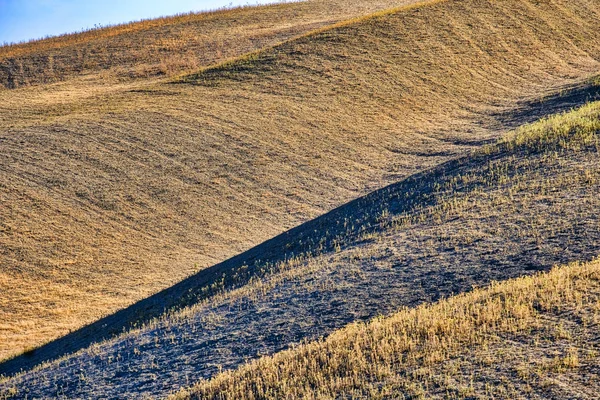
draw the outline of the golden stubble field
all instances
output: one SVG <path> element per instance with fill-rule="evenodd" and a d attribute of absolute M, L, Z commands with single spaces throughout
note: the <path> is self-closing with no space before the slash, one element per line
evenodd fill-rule
<path fill-rule="evenodd" d="M 186 14 L 137 22 L 8 46 L 0 47 L 0 85 L 12 88 L 34 84 L 55 82 L 83 75 L 95 75 L 100 73 L 98 84 L 109 77 L 123 81 L 169 75 L 210 65 L 259 49 L 273 45 L 287 39 L 336 22 L 404 4 L 414 3 L 414 0 L 376 0 L 367 2 L 359 0 L 312 0 L 302 2 L 278 4 L 260 7 L 244 7 L 210 13 Z"/>
<path fill-rule="evenodd" d="M 181 391 L 172 399 L 333 398 L 536 398 L 596 398 L 598 392 L 597 367 L 599 359 L 597 327 L 600 320 L 600 260 L 574 262 L 543 272 L 478 287 L 476 280 L 471 290 L 433 303 L 428 302 L 364 322 L 354 322 L 326 337 L 248 363 Z M 440 274 L 470 271 L 481 278 L 494 270 L 509 277 L 511 268 L 523 268 L 529 263 L 578 247 L 570 256 L 588 259 L 597 252 L 597 222 L 593 213 L 598 185 L 600 102 L 595 102 L 580 109 L 526 126 L 447 169 L 446 174 L 431 174 L 425 184 L 434 187 L 433 195 L 423 196 L 410 213 L 386 212 L 381 225 L 358 237 L 350 235 L 340 237 L 342 250 L 280 268 L 282 272 L 224 295 L 261 301 L 260 296 L 286 280 L 298 281 L 312 270 L 330 270 L 340 263 L 346 267 L 337 269 L 367 276 L 370 264 L 388 265 L 389 269 L 398 268 L 402 258 L 411 257 L 415 260 L 405 266 L 414 271 L 409 285 L 394 296 L 408 300 L 425 287 L 421 299 L 437 292 L 448 292 L 453 280 L 444 281 Z M 428 286 L 418 279 L 424 270 L 441 268 L 434 278 L 438 283 Z M 374 200 L 373 205 L 393 208 L 394 189 Z M 315 278 L 304 281 L 308 293 L 318 285 Z M 339 286 L 349 285 L 348 278 L 335 277 Z M 193 316 L 202 306 L 185 312 Z M 505 262 L 504 268 L 493 267 L 499 261 Z M 364 293 L 358 296 L 364 302 L 369 296 Z M 540 256 L 528 254 L 534 248 Z M 425 255 L 428 261 L 417 261 Z M 510 254 L 519 246 L 518 254 Z"/>
<path fill-rule="evenodd" d="M 513 1 L 486 3 L 466 0 L 435 2 L 351 22 L 291 40 L 233 62 L 181 77 L 136 79 L 104 65 L 100 71 L 75 75 L 65 70 L 63 82 L 0 91 L 0 292 L 0 358 L 18 354 L 169 286 L 200 269 L 224 259 L 367 192 L 454 157 L 498 136 L 509 128 L 494 116 L 518 106 L 518 100 L 545 95 L 571 84 L 580 82 L 598 71 L 598 4 L 594 1 Z M 287 6 L 286 15 L 300 6 L 298 21 L 318 21 L 314 28 L 368 11 L 358 1 L 354 13 L 336 17 L 337 3 L 312 2 Z M 271 38 L 252 48 L 242 44 L 231 54 L 200 59 L 199 66 L 290 38 L 273 30 Z M 14 48 L 12 58 L 52 50 L 49 43 Z M 132 27 L 127 36 L 107 34 L 102 40 L 135 40 L 146 31 Z M 67 36 L 65 46 L 91 46 L 92 40 L 81 44 Z M 168 29 L 168 20 L 148 29 Z M 144 68 L 132 61 L 126 68 Z M 293 36 L 307 31 L 289 29 Z M 282 19 L 268 11 L 269 18 Z"/>

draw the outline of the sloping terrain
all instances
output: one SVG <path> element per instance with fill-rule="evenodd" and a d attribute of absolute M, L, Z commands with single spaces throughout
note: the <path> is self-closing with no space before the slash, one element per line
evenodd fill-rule
<path fill-rule="evenodd" d="M 376 318 L 367 324 L 355 323 L 330 335 L 327 339 L 295 348 L 248 364 L 235 371 L 223 373 L 188 390 L 183 390 L 176 398 L 228 399 L 325 398 L 412 398 L 595 399 L 600 391 L 599 381 L 600 260 L 584 264 L 579 263 L 555 269 L 548 273 L 493 284 L 488 288 L 411 309 L 407 308 L 389 317 Z M 504 270 L 539 268 L 540 255 L 567 253 L 572 245 L 597 251 L 598 220 L 592 221 L 596 205 L 588 202 L 598 190 L 598 167 L 600 144 L 600 102 L 575 112 L 556 117 L 521 130 L 507 140 L 485 149 L 476 169 L 485 174 L 464 171 L 432 182 L 442 200 L 416 214 L 386 214 L 389 235 L 370 234 L 379 244 L 365 242 L 340 251 L 352 254 L 359 261 L 345 260 L 345 270 L 361 273 L 373 263 L 390 262 L 391 256 L 377 257 L 382 251 L 415 257 L 417 250 L 406 251 L 406 236 L 423 237 L 423 227 L 437 222 L 437 235 L 429 236 L 431 245 L 422 240 L 423 248 L 437 247 L 435 261 L 428 264 L 412 262 L 404 267 L 437 268 L 440 261 L 443 270 L 432 275 L 437 284 L 428 287 L 447 293 L 448 288 L 438 278 L 446 273 L 447 284 L 454 284 L 456 269 L 479 273 L 499 267 Z M 468 249 L 478 249 L 473 255 L 481 264 L 470 265 L 456 256 Z M 504 254 L 506 264 L 500 266 L 492 261 L 496 253 Z M 480 242 L 497 242 L 492 251 L 483 251 Z M 446 262 L 448 254 L 458 262 L 453 267 Z M 526 252 L 520 256 L 510 253 L 519 247 Z M 413 285 L 413 292 L 424 285 L 417 280 Z M 472 213 L 484 219 L 474 223 Z M 565 249 L 551 248 L 561 241 Z M 512 228 L 513 235 L 506 237 L 507 227 Z M 452 189 L 465 194 L 454 197 Z M 403 268 L 394 262 L 388 268 Z M 339 277 L 329 276 L 339 286 Z M 487 218 L 491 214 L 504 219 Z M 400 234 L 410 226 L 414 230 Z M 453 225 L 457 220 L 464 228 Z"/>
<path fill-rule="evenodd" d="M 309 3 L 284 4 L 162 19 L 1 48 L 3 68 L 14 72 L 12 65 L 24 63 L 30 66 L 10 84 L 10 73 L 1 79 L 9 87 L 67 79 L 63 83 L 2 92 L 2 108 L 0 112 L 1 148 L 3 156 L 0 217 L 0 287 L 4 294 L 0 299 L 0 359 L 21 352 L 143 297 L 171 284 L 204 266 L 234 254 L 238 249 L 228 249 L 221 253 L 195 248 L 193 256 L 186 258 L 184 249 L 167 249 L 187 235 L 195 224 L 206 224 L 204 216 L 176 222 L 179 232 L 162 246 L 163 225 L 172 221 L 171 197 L 166 204 L 155 198 L 171 177 L 163 177 L 164 152 L 175 154 L 183 149 L 168 150 L 169 145 L 154 139 L 163 135 L 163 119 L 172 120 L 172 136 L 182 129 L 189 131 L 177 144 L 184 146 L 201 136 L 202 128 L 197 125 L 198 114 L 183 121 L 177 116 L 186 110 L 174 110 L 168 90 L 159 105 L 160 111 L 154 114 L 156 125 L 146 137 L 146 123 L 130 110 L 135 120 L 128 125 L 102 131 L 97 122 L 114 119 L 114 110 L 122 110 L 121 103 L 134 104 L 149 91 L 144 87 L 157 81 L 146 79 L 135 85 L 123 77 L 123 69 L 154 69 L 162 57 L 176 57 L 182 47 L 158 49 L 158 42 L 181 42 L 196 59 L 193 64 L 199 67 L 269 45 L 345 18 L 399 4 L 406 1 L 344 2 L 344 7 L 334 0 L 318 1 Z M 186 186 L 196 186 L 194 190 L 182 190 L 192 200 L 204 185 L 211 187 L 223 172 L 204 172 L 199 164 L 198 171 L 175 187 L 178 193 Z M 127 198 L 129 214 L 104 218 L 107 210 L 122 195 Z M 140 225 L 146 217 L 154 213 L 162 208 L 158 223 L 149 231 Z M 137 142 L 115 148 L 112 137 L 125 129 L 131 137 L 121 137 L 122 143 Z M 203 142 L 188 152 L 209 162 L 202 154 L 208 150 Z M 122 164 L 133 157 L 128 166 L 138 182 L 129 181 Z M 146 201 L 136 202 L 139 184 L 147 189 Z M 128 277 L 122 290 L 109 282 L 120 281 L 123 273 Z M 217 234 L 203 230 L 204 241 L 219 241 L 206 236 Z M 121 192 L 120 185 L 126 185 L 134 195 Z M 213 39 L 228 49 L 214 49 Z M 147 260 L 150 248 L 155 248 L 153 259 Z M 144 165 L 148 153 L 156 157 Z M 50 58 L 54 61 L 50 71 L 46 63 Z M 64 134 L 70 129 L 76 138 Z M 139 248 L 140 241 L 149 244 Z"/>
<path fill-rule="evenodd" d="M 549 273 L 517 279 L 414 309 L 405 309 L 387 318 L 378 318 L 366 324 L 356 323 L 334 333 L 325 340 L 309 344 L 252 363 L 234 372 L 221 374 L 211 381 L 201 383 L 189 391 L 183 391 L 172 399 L 278 399 L 287 398 L 320 399 L 349 398 L 405 399 L 409 398 L 498 399 L 596 399 L 600 390 L 598 365 L 600 361 L 598 327 L 600 316 L 600 262 L 596 261 L 589 264 L 579 264 L 555 269 Z"/>
<path fill-rule="evenodd" d="M 375 192 L 338 209 L 321 218 L 287 242 L 279 242 L 279 248 L 296 252 L 296 257 L 277 263 L 240 264 L 218 275 L 197 294 L 198 303 L 177 313 L 169 313 L 145 326 L 3 382 L 3 389 L 8 398 L 86 397 L 99 392 L 108 398 L 130 398 L 165 395 L 200 378 L 211 378 L 223 369 L 232 369 L 250 359 L 282 350 L 308 339 L 316 339 L 348 324 L 395 312 L 401 307 L 416 306 L 496 281 L 549 270 L 553 265 L 593 259 L 600 251 L 600 216 L 590 211 L 599 207 L 600 171 L 600 103 L 594 103 L 579 110 L 524 127 L 505 140 Z M 583 286 L 553 293 L 557 286 L 541 284 L 540 292 L 516 290 L 524 285 L 538 285 L 539 277 L 491 290 L 510 294 L 522 303 L 506 300 L 507 314 L 482 312 L 480 321 L 464 320 L 464 326 L 433 352 L 405 347 L 376 349 L 377 358 L 386 351 L 409 352 L 410 369 L 403 373 L 401 360 L 393 357 L 380 366 L 390 381 L 380 382 L 371 374 L 379 365 L 365 364 L 360 352 L 372 349 L 360 339 L 340 347 L 340 359 L 327 352 L 294 368 L 307 352 L 324 348 L 317 344 L 242 368 L 239 372 L 223 375 L 192 390 L 202 397 L 217 398 L 246 394 L 248 398 L 329 397 L 338 390 L 363 397 L 381 391 L 400 390 L 413 395 L 430 388 L 433 394 L 446 393 L 439 380 L 449 375 L 448 390 L 460 397 L 471 372 L 452 371 L 448 357 L 461 351 L 461 344 L 480 344 L 476 339 L 487 332 L 490 345 L 497 345 L 498 353 L 489 354 L 493 362 L 510 343 L 499 340 L 509 334 L 543 338 L 548 329 L 573 331 L 572 342 L 553 341 L 541 350 L 533 346 L 526 358 L 543 349 L 545 357 L 582 341 L 577 354 L 590 368 L 572 377 L 574 385 L 553 389 L 555 398 L 572 393 L 593 399 L 594 387 L 584 387 L 585 379 L 598 376 L 593 368 L 597 344 L 597 262 L 572 275 L 564 269 L 541 281 L 569 287 L 568 279 L 582 279 Z M 419 343 L 417 334 L 428 330 L 427 320 L 439 318 L 439 312 L 426 308 L 405 312 L 391 320 L 415 326 L 408 337 L 399 333 L 398 342 Z M 492 310 L 504 304 L 485 300 L 496 298 L 484 290 L 434 307 L 466 313 L 481 303 Z M 333 335 L 332 346 L 345 336 L 348 342 L 378 325 L 395 337 L 385 326 L 395 322 L 379 321 L 363 329 L 355 326 Z M 508 375 L 513 361 L 527 374 L 536 372 L 531 363 L 517 357 L 500 366 L 499 380 Z M 551 302 L 537 314 L 524 312 L 517 320 L 509 318 L 515 310 L 529 310 L 539 297 Z M 493 370 L 486 369 L 471 390 L 484 391 L 493 384 Z M 432 342 L 453 328 L 451 319 L 445 329 L 432 332 Z M 422 354 L 430 358 L 429 370 L 419 369 Z M 527 386 L 508 383 L 507 388 L 523 394 Z M 343 356 L 349 345 L 358 358 L 354 359 Z M 494 395 L 513 399 L 513 392 L 502 393 L 500 387 Z M 513 322 L 521 330 L 507 331 Z M 415 313 L 432 313 L 414 320 Z M 554 323 L 537 333 L 549 321 Z M 464 353 L 465 369 L 469 353 Z"/>
<path fill-rule="evenodd" d="M 586 0 L 541 2 L 521 0 L 490 2 L 463 0 L 434 2 L 352 21 L 291 40 L 248 56 L 168 81 L 150 80 L 100 84 L 85 75 L 60 83 L 0 91 L 0 265 L 0 358 L 27 352 L 15 366 L 30 356 L 30 365 L 49 357 L 39 357 L 31 349 L 170 286 L 205 267 L 213 265 L 361 195 L 453 158 L 500 135 L 520 121 L 507 117 L 526 99 L 536 99 L 583 81 L 599 71 L 599 2 Z M 122 328 L 178 302 L 178 298 L 155 298 L 158 309 L 138 309 L 111 326 Z M 554 258 L 545 253 L 540 265 L 546 266 L 571 256 L 563 251 Z M 343 315 L 322 329 L 335 329 L 352 318 Z M 88 339 L 92 341 L 112 333 L 108 329 Z M 576 251 L 593 253 L 593 246 L 580 249 Z M 414 302 L 428 300 L 415 295 Z M 201 370 L 190 377 L 204 376 Z M 499 276 L 511 276 L 503 269 Z"/>
<path fill-rule="evenodd" d="M 187 70 L 193 70 L 275 44 L 289 38 L 338 21 L 413 2 L 409 0 L 376 0 L 372 1 L 348 0 L 312 0 L 307 2 L 260 7 L 245 7 L 209 13 L 191 14 L 148 20 L 13 45 L 0 47 L 0 87 L 12 88 L 58 81 L 84 74 L 100 81 L 110 79 L 125 80 L 172 74 Z"/>

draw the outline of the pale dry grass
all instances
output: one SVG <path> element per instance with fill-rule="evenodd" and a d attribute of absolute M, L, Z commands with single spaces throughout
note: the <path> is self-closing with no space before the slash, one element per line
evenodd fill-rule
<path fill-rule="evenodd" d="M 550 272 L 501 282 L 435 303 L 405 309 L 392 316 L 353 324 L 330 335 L 327 339 L 305 344 L 218 375 L 178 394 L 172 398 L 244 399 L 423 398 L 596 398 L 599 389 L 597 364 L 600 359 L 600 343 L 597 332 L 600 315 L 600 260 L 555 268 Z M 357 264 L 362 275 L 360 264 L 385 259 L 382 255 L 391 251 L 405 257 L 416 257 L 431 253 L 447 272 L 455 273 L 439 246 L 456 249 L 489 240 L 474 220 L 491 220 L 494 214 L 520 229 L 507 237 L 501 222 L 487 228 L 503 241 L 520 240 L 525 249 L 537 229 L 539 248 L 559 235 L 565 216 L 575 233 L 596 207 L 581 196 L 581 188 L 588 186 L 593 193 L 600 180 L 596 166 L 600 147 L 600 103 L 593 103 L 573 112 L 554 116 L 523 127 L 494 144 L 477 151 L 463 174 L 456 171 L 428 183 L 435 188 L 432 194 L 417 199 L 409 214 L 394 216 L 385 210 L 380 219 L 382 226 L 362 235 L 369 245 L 356 245 L 354 236 L 340 236 L 339 241 L 344 248 L 334 262 L 344 264 L 347 271 Z M 316 269 L 326 269 L 320 256 L 300 268 L 293 262 L 287 267 L 281 265 L 275 278 L 239 289 L 231 295 L 258 296 L 252 291 L 264 291 L 265 285 L 276 285 L 279 279 L 296 279 Z M 563 203 L 557 197 L 571 197 L 573 211 L 584 204 L 584 214 L 565 215 L 564 205 L 543 209 L 542 204 Z M 584 242 L 596 234 L 577 231 L 577 242 Z M 515 245 L 505 243 L 494 250 L 505 252 Z M 538 203 L 536 216 L 528 216 L 532 203 Z M 420 248 L 411 250 L 407 243 L 416 238 Z M 413 269 L 423 268 L 419 262 L 408 264 Z M 499 188 L 495 191 L 483 190 L 479 185 Z M 577 157 L 589 152 L 589 159 Z M 558 174 L 554 162 L 562 166 Z M 519 262 L 510 252 L 506 256 Z M 482 164 L 477 158 L 489 160 Z M 430 221 L 433 229 L 425 228 Z M 425 285 L 415 280 L 413 285 Z M 183 315 L 193 314 L 193 308 Z"/>
<path fill-rule="evenodd" d="M 323 340 L 256 361 L 233 372 L 227 372 L 181 393 L 173 398 L 263 399 L 274 398 L 557 398 L 565 397 L 594 398 L 598 391 L 596 366 L 600 358 L 597 328 L 600 318 L 600 260 L 584 264 L 577 263 L 555 269 L 548 273 L 494 284 L 488 289 L 480 289 L 430 305 L 404 310 L 391 317 L 351 325 Z M 488 157 L 507 152 L 523 158 L 538 153 L 546 154 L 543 158 L 556 159 L 561 152 L 577 152 L 587 149 L 597 153 L 600 148 L 600 104 L 594 103 L 570 113 L 558 115 L 521 128 L 501 140 L 498 144 L 486 147 L 477 153 Z M 471 174 L 461 174 L 443 184 L 435 183 L 437 190 L 448 193 L 446 201 L 442 195 L 438 204 L 412 216 L 391 219 L 396 229 L 418 229 L 418 223 L 430 218 L 441 223 L 458 218 L 465 222 L 463 214 L 467 209 L 502 206 L 491 195 L 477 201 L 478 195 L 464 197 L 456 194 L 458 188 L 480 181 L 481 170 L 474 169 Z M 561 187 L 576 188 L 582 184 L 597 185 L 598 171 L 581 166 L 580 176 L 539 176 L 534 187 L 530 178 L 521 180 L 532 166 L 516 168 L 500 164 L 485 173 L 491 184 L 507 185 L 501 196 L 513 198 L 517 192 L 528 191 L 533 199 L 540 199 Z M 353 258 L 369 259 L 364 249 L 356 248 Z M 547 224 L 557 224 L 560 213 L 549 212 L 555 218 Z M 444 237 L 445 246 L 452 245 L 449 237 Z M 522 170 L 516 177 L 511 171 Z"/>
<path fill-rule="evenodd" d="M 3 296 L 10 306 L 1 308 L 0 357 L 9 357 L 57 337 L 171 285 L 202 268 L 214 264 L 369 191 L 449 159 L 501 134 L 509 127 L 498 123 L 491 113 L 511 109 L 520 100 L 583 80 L 598 69 L 598 9 L 595 1 L 555 1 L 542 3 L 515 0 L 499 3 L 467 1 L 439 2 L 419 8 L 403 9 L 283 43 L 254 56 L 177 79 L 180 83 L 153 81 L 116 83 L 110 73 L 104 83 L 86 75 L 64 82 L 0 92 L 0 236 Z M 60 287 L 72 287 L 68 296 L 57 295 Z"/>
<path fill-rule="evenodd" d="M 279 4 L 257 7 L 244 7 L 198 14 L 192 13 L 131 23 L 24 43 L 0 47 L 0 85 L 10 88 L 58 81 L 84 74 L 95 76 L 99 80 L 110 78 L 126 79 L 168 75 L 209 65 L 259 49 L 341 20 L 410 2 L 410 0 L 343 1 L 335 0 L 312 0 L 298 4 Z"/>
<path fill-rule="evenodd" d="M 289 246 L 300 253 L 304 242 L 306 254 L 278 263 L 237 264 L 189 294 L 197 296 L 192 306 L 179 312 L 170 312 L 143 326 L 0 383 L 0 390 L 19 399 L 27 395 L 82 397 L 101 392 L 110 397 L 139 397 L 143 394 L 164 394 L 197 379 L 213 377 L 222 368 L 231 370 L 246 360 L 287 348 L 303 338 L 315 339 L 351 322 L 397 311 L 399 307 L 415 306 L 499 280 L 548 269 L 557 263 L 590 259 L 599 253 L 599 217 L 591 211 L 600 207 L 599 186 L 600 102 L 569 113 L 555 116 L 521 128 L 500 142 L 366 196 L 309 225 L 298 237 L 287 237 L 268 251 L 280 252 Z M 595 388 L 581 383 L 594 377 L 594 371 L 571 368 L 588 366 L 564 338 L 598 345 L 593 324 L 589 321 L 581 328 L 582 314 L 553 309 L 551 313 L 539 314 L 538 331 L 505 332 L 488 328 L 489 343 L 482 348 L 470 347 L 447 360 L 448 353 L 427 355 L 427 369 L 409 364 L 411 371 L 400 371 L 401 377 L 386 376 L 389 381 L 370 382 L 372 375 L 353 376 L 351 397 L 427 395 L 453 397 L 593 397 Z M 275 398 L 313 395 L 290 387 L 271 393 Z M 87 378 L 82 382 L 74 371 Z M 594 358 L 593 348 L 585 353 Z M 360 354 L 360 345 L 352 349 Z M 148 374 L 156 376 L 148 383 Z"/>
<path fill-rule="evenodd" d="M 255 361 L 235 371 L 223 373 L 188 390 L 184 390 L 172 398 L 231 399 L 282 399 L 385 398 L 560 398 L 568 397 L 593 398 L 599 391 L 597 365 L 600 360 L 596 331 L 600 318 L 600 262 L 596 261 L 586 264 L 575 264 L 555 269 L 548 273 L 520 278 L 447 299 L 434 304 L 403 310 L 392 316 L 354 324 L 334 333 L 322 341 L 301 345 L 294 349 Z"/>

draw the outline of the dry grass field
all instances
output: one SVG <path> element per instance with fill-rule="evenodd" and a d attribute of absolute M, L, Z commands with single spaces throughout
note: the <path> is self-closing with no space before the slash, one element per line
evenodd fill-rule
<path fill-rule="evenodd" d="M 25 69 L 19 88 L 0 91 L 0 303 L 0 358 L 9 358 L 71 331 L 170 286 L 188 276 L 368 192 L 455 157 L 501 135 L 521 120 L 505 119 L 527 99 L 540 99 L 586 79 L 600 70 L 600 14 L 597 1 L 576 0 L 484 2 L 463 0 L 434 2 L 361 18 L 300 36 L 309 29 L 397 3 L 356 3 L 354 8 L 339 7 L 339 2 L 318 1 L 177 18 L 113 28 L 0 49 L 5 64 L 11 59 L 34 60 L 37 54 L 59 53 L 70 61 L 76 48 L 99 54 L 88 74 L 63 67 L 55 83 L 20 87 L 29 83 L 46 82 L 47 69 Z M 152 69 L 158 58 L 149 55 L 138 64 L 132 43 L 146 43 L 137 36 L 148 34 L 149 49 L 172 27 L 174 39 L 180 29 L 193 31 L 205 21 L 212 21 L 215 32 L 224 29 L 221 21 L 238 16 L 242 39 L 226 54 L 197 57 L 198 72 L 169 78 L 124 79 L 107 60 L 115 59 L 111 43 L 124 54 L 118 67 Z M 249 46 L 257 24 L 287 21 L 294 15 L 292 26 L 266 29 L 265 39 Z M 263 50 L 220 65 L 200 67 L 265 46 Z M 68 60 L 55 65 L 77 65 Z M 259 21 L 263 9 L 266 22 Z"/>
<path fill-rule="evenodd" d="M 376 0 L 367 2 L 358 0 L 313 0 L 297 4 L 286 3 L 262 7 L 245 7 L 208 13 L 190 14 L 142 21 L 19 44 L 0 47 L 0 87 L 13 88 L 62 80 L 82 75 L 94 76 L 98 81 L 112 80 L 123 81 L 132 79 L 174 74 L 182 71 L 193 70 L 250 52 L 339 21 L 407 3 L 412 0 Z"/>
<path fill-rule="evenodd" d="M 549 273 L 515 279 L 435 303 L 401 311 L 389 317 L 375 319 L 367 323 L 356 323 L 334 333 L 324 340 L 308 344 L 256 361 L 233 372 L 224 373 L 172 397 L 178 399 L 347 399 L 353 398 L 390 399 L 438 398 L 449 399 L 537 399 L 562 398 L 595 399 L 600 391 L 597 368 L 600 361 L 598 327 L 600 320 L 600 262 L 595 261 L 588 264 L 576 264 L 554 269 Z"/>
<path fill-rule="evenodd" d="M 600 260 L 585 263 L 575 263 L 543 273 L 502 282 L 430 304 L 404 309 L 388 317 L 378 317 L 367 323 L 353 323 L 322 340 L 303 344 L 274 356 L 263 358 L 184 390 L 172 398 L 229 399 L 439 398 L 558 399 L 566 398 L 595 399 L 600 391 L 599 380 Z M 357 246 L 355 241 L 346 248 L 362 261 L 359 265 L 363 269 L 377 253 L 373 248 L 391 246 L 386 230 L 400 232 L 411 226 L 416 232 L 408 235 L 426 237 L 423 227 L 429 219 L 447 232 L 433 237 L 445 246 L 454 246 L 481 247 L 473 244 L 491 238 L 477 237 L 483 231 L 468 214 L 483 218 L 512 201 L 513 212 L 501 212 L 509 225 L 518 226 L 521 233 L 513 237 L 502 235 L 503 223 L 487 226 L 504 240 L 528 240 L 538 233 L 538 247 L 546 247 L 541 253 L 546 255 L 561 230 L 562 218 L 567 218 L 577 242 L 592 240 L 592 229 L 577 230 L 589 222 L 586 213 L 565 215 L 560 203 L 591 210 L 581 188 L 587 187 L 591 197 L 598 189 L 598 151 L 600 147 L 600 102 L 521 129 L 495 145 L 484 148 L 473 161 L 478 167 L 430 182 L 436 189 L 434 204 L 414 214 L 389 214 L 383 228 L 367 234 L 380 245 Z M 458 219 L 469 226 L 466 237 L 449 223 Z M 395 251 L 404 250 L 398 244 L 407 238 L 396 237 Z M 498 252 L 510 251 L 511 245 L 497 245 Z M 497 192 L 477 187 L 482 183 L 497 188 Z M 523 259 L 513 258 L 516 267 L 525 267 Z M 442 250 L 435 257 L 444 264 Z M 477 157 L 483 157 L 485 163 L 476 163 Z M 419 268 L 419 263 L 411 262 L 410 267 Z M 518 219 L 532 217 L 528 223 Z M 569 251 L 567 238 L 562 243 Z M 418 251 L 405 253 L 414 257 Z M 529 215 L 533 204 L 536 212 Z"/>
<path fill-rule="evenodd" d="M 289 248 L 296 256 L 275 263 L 241 258 L 212 275 L 213 281 L 197 287 L 196 298 L 188 308 L 160 316 L 142 326 L 0 382 L 0 393 L 9 398 L 88 398 L 100 393 L 107 398 L 163 397 L 182 388 L 200 398 L 336 398 L 450 397 L 455 398 L 594 398 L 597 388 L 598 263 L 568 266 L 545 275 L 536 275 L 558 264 L 593 260 L 600 251 L 600 215 L 591 211 L 600 207 L 600 157 L 600 102 L 523 127 L 495 144 L 413 176 L 350 203 L 289 233 L 270 246 L 260 245 L 256 253 L 265 258 Z M 524 275 L 534 276 L 505 284 L 492 284 L 490 289 L 473 289 Z M 245 362 L 292 347 L 290 351 L 243 366 Z M 329 340 L 305 343 L 332 334 Z M 204 378 L 196 388 L 189 385 Z M 429 304 L 450 297 L 435 306 Z M 180 297 L 188 290 L 180 287 Z"/>

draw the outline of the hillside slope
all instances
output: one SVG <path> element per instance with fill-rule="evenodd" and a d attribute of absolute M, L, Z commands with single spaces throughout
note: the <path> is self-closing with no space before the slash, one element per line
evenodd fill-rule
<path fill-rule="evenodd" d="M 368 192 L 443 162 L 490 140 L 534 115 L 515 113 L 525 99 L 537 99 L 580 82 L 600 70 L 599 2 L 586 0 L 541 2 L 522 0 L 496 2 L 438 1 L 358 20 L 295 39 L 238 60 L 169 81 L 151 80 L 98 85 L 84 76 L 64 82 L 0 92 L 0 293 L 0 357 L 7 358 L 67 333 L 170 286 L 201 269 L 213 265 Z M 117 322 L 120 328 L 163 309 L 171 300 L 157 300 L 158 308 Z"/>
<path fill-rule="evenodd" d="M 225 372 L 188 390 L 183 390 L 173 399 L 380 398 L 400 398 L 595 399 L 600 391 L 599 382 L 600 260 L 578 263 L 554 269 L 550 272 L 493 284 L 487 288 L 411 309 L 406 308 L 388 317 L 378 317 L 367 323 L 355 323 L 333 333 L 327 338 L 251 362 L 231 372 Z M 412 259 L 405 267 L 415 268 L 414 276 L 422 275 L 420 268 L 437 270 L 426 278 L 435 280 L 434 284 L 416 280 L 411 290 L 417 292 L 424 286 L 447 295 L 449 285 L 456 285 L 456 271 L 471 269 L 476 275 L 488 270 L 543 269 L 544 259 L 552 254 L 561 261 L 578 255 L 569 251 L 572 244 L 579 248 L 584 259 L 597 250 L 598 221 L 595 217 L 596 201 L 588 201 L 598 189 L 598 167 L 600 144 L 600 103 L 595 103 L 575 112 L 555 117 L 520 130 L 495 146 L 487 147 L 470 164 L 478 173 L 468 169 L 429 182 L 437 193 L 420 197 L 433 204 L 414 214 L 385 212 L 384 229 L 366 232 L 368 239 L 341 249 L 343 269 L 361 273 L 382 262 L 395 270 L 404 266 L 397 258 L 421 256 L 429 261 Z M 410 249 L 409 241 L 420 243 L 422 247 Z M 516 256 L 517 247 L 525 252 Z"/>
<path fill-rule="evenodd" d="M 407 179 L 350 203 L 315 221 L 301 233 L 279 243 L 271 252 L 289 249 L 297 256 L 277 263 L 257 262 L 253 265 L 243 263 L 217 274 L 196 293 L 196 304 L 178 313 L 169 313 L 143 327 L 2 382 L 0 386 L 12 398 L 59 396 L 79 398 L 101 393 L 108 398 L 137 398 L 145 396 L 163 396 L 200 378 L 212 378 L 222 370 L 236 368 L 247 360 L 282 350 L 308 339 L 316 339 L 348 324 L 395 312 L 400 308 L 427 303 L 497 281 L 548 270 L 555 264 L 590 260 L 600 253 L 600 216 L 593 212 L 600 204 L 597 194 L 600 187 L 600 102 L 523 128 L 506 140 Z M 264 395 L 268 398 L 323 394 L 326 398 L 338 389 L 366 397 L 379 387 L 368 366 L 345 370 L 355 359 L 341 364 L 329 353 L 322 354 L 323 370 L 309 363 L 294 371 L 296 361 L 309 351 L 322 348 L 320 344 L 255 364 L 200 385 L 195 391 L 210 398 Z M 589 324 L 571 328 L 585 341 L 595 332 L 597 296 L 597 263 L 581 271 L 584 286 L 572 292 L 560 291 L 553 300 L 565 309 L 572 306 Z M 395 378 L 404 364 L 381 365 L 382 371 L 389 367 L 389 386 L 381 386 L 382 390 L 402 388 L 413 393 L 438 387 L 411 385 L 418 378 L 420 350 L 414 352 L 416 375 Z M 579 320 L 550 306 L 542 320 L 522 319 L 523 327 L 537 327 L 553 315 L 561 318 L 550 329 L 560 329 L 560 322 L 575 323 Z M 490 318 L 487 332 L 491 342 L 502 336 L 515 320 L 487 314 Z M 431 358 L 431 370 L 423 370 L 436 383 L 453 364 L 435 364 Z M 537 297 L 553 294 L 554 285 L 516 305 L 508 301 L 509 310 L 528 308 Z M 488 292 L 478 292 L 450 303 L 463 305 L 479 298 L 488 299 Z M 585 389 L 579 380 L 572 385 L 556 389 L 557 396 Z M 465 376 L 455 370 L 448 388 L 464 387 Z M 552 339 L 544 351 L 551 352 L 569 344 Z M 585 346 L 586 362 L 593 362 L 594 339 Z M 487 371 L 475 389 L 484 391 L 493 371 Z M 502 290 L 516 297 L 522 292 L 513 290 L 527 280 Z M 357 341 L 349 344 L 359 357 L 364 343 Z M 302 386 L 315 376 L 323 381 L 323 385 Z M 447 351 L 459 352 L 458 342 L 449 342 Z M 536 369 L 522 359 L 524 374 Z M 449 353 L 431 353 L 443 362 Z M 563 270 L 553 276 L 571 279 Z M 584 303 L 569 304 L 570 295 Z M 588 369 L 581 379 L 598 373 Z M 333 337 L 346 337 L 351 328 Z M 478 331 L 469 326 L 461 334 Z M 402 316 L 410 324 L 422 323 Z M 424 331 L 419 324 L 412 333 Z M 481 301 L 493 309 L 496 305 Z M 401 315 L 415 315 L 412 310 Z M 527 390 L 517 385 L 515 391 Z M 499 346 L 510 346 L 497 340 Z"/>
<path fill-rule="evenodd" d="M 0 87 L 13 88 L 68 79 L 83 74 L 99 81 L 141 79 L 159 75 L 168 75 L 187 70 L 193 70 L 272 45 L 300 34 L 346 19 L 413 2 L 409 0 L 376 0 L 372 1 L 350 0 L 310 0 L 305 2 L 258 7 L 244 7 L 231 10 L 168 17 L 126 24 L 19 44 L 0 47 Z"/>
<path fill-rule="evenodd" d="M 325 340 L 309 344 L 252 363 L 234 372 L 222 374 L 189 390 L 184 390 L 172 399 L 329 399 L 350 398 L 405 399 L 409 398 L 454 399 L 492 398 L 497 399 L 596 399 L 600 390 L 598 368 L 600 339 L 597 334 L 597 326 L 600 319 L 600 261 L 587 264 L 578 264 L 555 269 L 549 273 L 514 280 L 414 309 L 405 309 L 390 317 L 375 319 L 367 324 L 357 323 L 334 333 Z"/>

